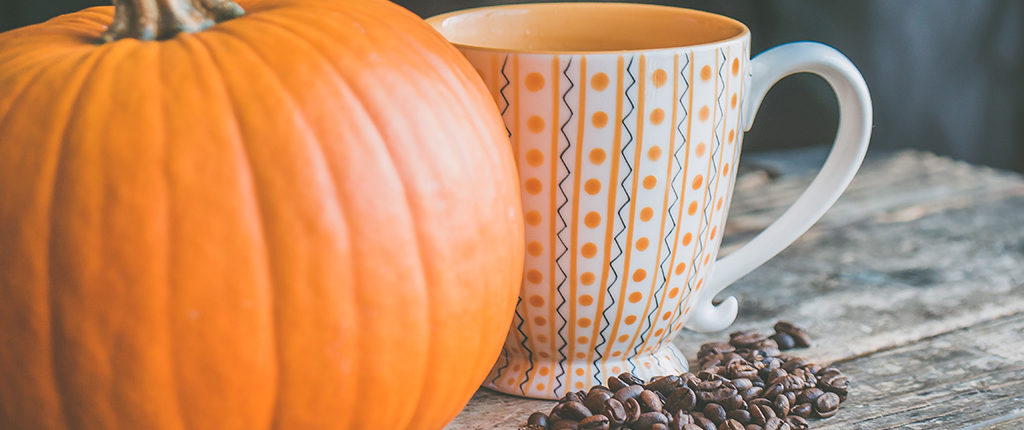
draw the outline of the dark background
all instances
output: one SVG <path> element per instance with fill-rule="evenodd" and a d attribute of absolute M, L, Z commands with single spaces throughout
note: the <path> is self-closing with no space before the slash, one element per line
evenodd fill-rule
<path fill-rule="evenodd" d="M 752 31 L 752 53 L 756 54 L 772 46 L 796 40 L 818 40 L 843 51 L 861 70 L 871 91 L 874 107 L 873 150 L 908 148 L 923 149 L 975 163 L 1024 171 L 1024 0 L 903 0 L 829 1 L 781 0 L 654 0 L 645 2 L 683 6 L 724 14 L 746 23 Z M 834 97 L 824 82 L 811 76 L 796 76 L 782 81 L 769 94 L 746 141 L 749 151 L 828 144 L 835 134 L 837 109 Z M 50 17 L 94 5 L 109 4 L 106 0 L 0 0 L 0 31 L 45 20 Z M 424 17 L 457 9 L 516 1 L 488 0 L 399 0 L 395 1 Z"/>

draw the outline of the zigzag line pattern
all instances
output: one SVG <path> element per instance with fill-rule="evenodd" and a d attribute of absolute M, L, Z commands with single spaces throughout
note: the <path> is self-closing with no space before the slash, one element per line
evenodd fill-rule
<path fill-rule="evenodd" d="M 504 365 L 499 366 L 494 377 L 490 382 L 494 385 L 501 377 L 503 371 L 509 366 L 511 351 L 507 350 L 508 342 L 506 344 L 503 348 L 502 355 L 505 359 Z M 515 307 L 514 322 L 517 317 L 520 321 L 520 333 L 522 333 L 521 328 L 523 319 L 519 311 L 522 297 L 517 298 L 517 303 Z M 525 343 L 525 337 L 523 341 Z"/>
<path fill-rule="evenodd" d="M 557 385 L 553 391 L 557 394 L 562 385 L 561 380 L 565 374 L 567 358 L 565 352 L 568 342 L 563 333 L 568 323 L 561 309 L 567 303 L 563 288 L 569 278 L 563 268 L 562 260 L 569 250 L 563 235 L 568 226 L 563 211 L 569 200 L 563 184 L 569 179 L 570 168 L 564 158 L 570 147 L 570 140 L 564 129 L 572 119 L 574 114 L 567 99 L 568 94 L 576 86 L 567 74 L 572 62 L 572 57 L 570 57 L 562 73 L 570 84 L 562 96 L 563 103 L 568 110 L 569 115 L 560 127 L 560 131 L 564 139 L 564 146 L 559 153 L 559 160 L 565 170 L 557 185 L 562 198 L 561 204 L 557 207 L 556 212 L 561 225 L 555 235 L 562 248 L 556 259 L 556 266 L 563 277 L 557 287 L 560 301 L 556 308 L 556 313 L 561 320 L 561 324 L 557 331 L 559 337 L 561 341 L 558 351 L 562 358 L 559 362 L 559 374 L 556 378 Z M 560 78 L 556 75 L 556 79 Z"/>
<path fill-rule="evenodd" d="M 627 122 L 634 114 L 636 106 L 628 94 L 630 90 L 636 85 L 637 80 L 631 68 L 633 64 L 632 58 L 626 68 L 626 72 L 631 80 L 630 84 L 625 90 L 626 95 L 625 99 L 630 105 L 629 109 L 623 117 L 621 123 L 625 132 L 627 135 L 627 139 L 620 152 L 627 170 L 620 183 L 624 195 L 627 200 L 617 209 L 617 218 L 623 227 L 619 232 L 615 234 L 614 239 L 619 252 L 617 256 L 608 263 L 613 267 L 617 259 L 623 255 L 623 246 L 619 239 L 622 234 L 626 232 L 626 220 L 632 207 L 631 191 L 627 184 L 631 182 L 632 175 L 634 170 L 630 162 L 630 158 L 627 153 L 634 140 L 634 135 L 631 131 Z M 630 359 L 631 371 L 635 372 L 636 366 L 634 362 Z M 632 245 L 627 243 L 626 247 Z"/>
<path fill-rule="evenodd" d="M 505 82 L 501 88 L 500 87 L 499 93 L 504 103 L 504 105 L 500 113 L 503 118 L 508 109 L 510 104 L 508 99 L 505 93 L 506 88 L 510 85 L 510 81 L 506 73 L 506 67 L 508 63 L 509 59 L 509 55 L 505 55 L 500 71 L 500 73 Z M 505 127 L 508 137 L 511 137 L 511 132 L 506 123 Z"/>
<path fill-rule="evenodd" d="M 616 260 L 622 256 L 624 251 L 619 241 L 619 237 L 625 230 L 626 225 L 621 213 L 622 209 L 629 204 L 629 191 L 625 186 L 626 179 L 623 179 L 622 184 L 627 201 L 618 210 L 618 219 L 622 227 L 614 236 L 613 240 L 616 245 L 617 253 L 609 262 L 609 270 L 612 277 L 606 286 L 616 285 L 619 276 L 614 266 Z M 625 69 L 631 80 L 629 87 L 625 88 L 623 96 L 630 106 L 629 110 L 623 117 L 621 123 L 628 135 L 627 144 L 622 147 L 622 157 L 627 160 L 626 166 L 630 169 L 626 175 L 627 179 L 632 170 L 628 163 L 628 158 L 625 154 L 626 147 L 632 142 L 633 136 L 626 124 L 627 117 L 632 115 L 635 105 L 629 97 L 629 92 L 637 82 L 631 70 L 634 61 L 631 57 Z M 607 341 L 604 333 L 610 324 L 607 314 L 610 309 L 616 305 L 613 288 L 606 288 L 609 302 L 602 311 L 603 326 L 599 333 L 601 340 L 595 347 L 596 357 L 592 364 L 596 367 L 603 357 L 601 348 Z M 600 371 L 596 371 L 594 376 L 598 384 L 602 384 Z"/>

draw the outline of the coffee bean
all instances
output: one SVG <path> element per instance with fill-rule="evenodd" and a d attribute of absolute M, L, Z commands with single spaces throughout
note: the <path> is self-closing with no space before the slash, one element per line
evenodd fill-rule
<path fill-rule="evenodd" d="M 777 395 L 773 402 L 774 409 L 778 417 L 786 417 L 790 412 L 790 404 L 789 400 L 786 395 Z"/>
<path fill-rule="evenodd" d="M 790 391 L 785 393 L 784 394 L 790 406 L 795 405 L 797 404 L 796 400 L 797 394 L 798 393 L 794 391 Z"/>
<path fill-rule="evenodd" d="M 673 375 L 662 376 L 664 377 L 655 378 L 645 386 L 646 389 L 667 394 L 673 390 L 681 386 L 683 382 L 679 376 Z"/>
<path fill-rule="evenodd" d="M 731 352 L 735 351 L 735 347 L 728 343 L 705 343 L 700 346 L 697 356 L 699 359 L 712 354 L 722 354 Z"/>
<path fill-rule="evenodd" d="M 704 430 L 716 430 L 717 426 L 714 422 L 706 417 L 700 412 L 691 414 L 694 419 L 694 423 Z"/>
<path fill-rule="evenodd" d="M 631 427 L 635 430 L 649 430 L 655 423 L 668 424 L 668 417 L 659 412 L 646 412 L 641 414 Z"/>
<path fill-rule="evenodd" d="M 731 381 L 733 385 L 737 390 L 741 392 L 753 386 L 751 379 L 743 377 L 744 378 L 736 378 Z"/>
<path fill-rule="evenodd" d="M 706 429 L 694 423 L 686 423 L 680 428 L 683 430 L 704 430 Z"/>
<path fill-rule="evenodd" d="M 792 414 L 789 416 L 799 416 L 805 418 L 807 418 L 811 416 L 813 412 L 813 405 L 810 403 L 802 403 L 792 407 L 790 413 Z"/>
<path fill-rule="evenodd" d="M 827 418 L 833 416 L 837 411 L 839 406 L 840 400 L 838 395 L 828 391 L 817 398 L 814 403 L 814 409 L 818 416 L 822 418 Z"/>
<path fill-rule="evenodd" d="M 816 387 L 813 387 L 802 390 L 797 397 L 796 403 L 813 403 L 820 395 L 824 394 L 824 391 Z"/>
<path fill-rule="evenodd" d="M 804 430 L 808 429 L 810 425 L 807 420 L 802 417 L 795 415 L 789 415 L 785 420 L 787 424 L 789 424 L 792 430 Z"/>
<path fill-rule="evenodd" d="M 760 375 L 763 380 L 768 382 L 772 382 L 781 378 L 788 375 L 788 371 L 784 369 L 780 368 L 774 368 Z"/>
<path fill-rule="evenodd" d="M 725 410 L 729 411 L 737 409 L 746 409 L 746 403 L 742 397 L 738 394 L 728 399 L 727 399 L 721 403 Z"/>
<path fill-rule="evenodd" d="M 744 430 L 744 426 L 739 422 L 732 419 L 728 419 L 720 423 L 717 430 Z"/>
<path fill-rule="evenodd" d="M 792 323 L 787 321 L 778 321 L 774 326 L 775 331 L 779 333 L 784 333 L 792 337 L 796 347 L 803 348 L 809 347 L 811 344 L 811 338 L 803 328 L 799 327 Z"/>
<path fill-rule="evenodd" d="M 604 406 L 605 401 L 613 397 L 611 392 L 604 390 L 591 390 L 584 402 L 584 405 L 594 414 L 600 413 Z"/>
<path fill-rule="evenodd" d="M 737 390 L 730 386 L 722 386 L 710 391 L 697 391 L 698 400 L 702 403 L 721 403 L 729 399 L 738 394 Z"/>
<path fill-rule="evenodd" d="M 727 418 L 735 420 L 743 424 L 747 424 L 751 422 L 751 416 L 748 410 L 742 409 L 737 409 L 727 412 Z"/>
<path fill-rule="evenodd" d="M 777 417 L 774 417 L 768 420 L 767 420 L 763 427 L 764 427 L 764 430 L 790 430 L 790 426 L 781 419 Z"/>
<path fill-rule="evenodd" d="M 763 391 L 763 388 L 758 386 L 754 386 L 746 390 L 741 393 L 740 394 L 743 399 L 748 401 L 761 395 Z"/>
<path fill-rule="evenodd" d="M 535 412 L 528 417 L 527 424 L 530 425 L 536 425 L 542 427 L 547 427 L 549 420 L 547 415 L 541 412 Z"/>
<path fill-rule="evenodd" d="M 623 382 L 630 385 L 644 385 L 644 381 L 633 374 L 628 372 L 626 372 L 619 375 L 618 374 L 618 378 Z"/>
<path fill-rule="evenodd" d="M 750 348 L 767 339 L 766 337 L 756 332 L 752 332 L 748 333 L 742 333 L 735 336 L 731 336 L 729 343 L 737 348 Z"/>
<path fill-rule="evenodd" d="M 575 401 L 571 401 L 567 402 L 561 403 L 553 409 L 552 414 L 559 417 L 579 421 L 592 415 L 591 410 L 581 402 Z"/>
<path fill-rule="evenodd" d="M 559 401 L 561 403 L 572 401 L 584 402 L 585 397 L 582 393 L 582 391 L 578 391 L 576 392 L 570 392 L 565 394 Z"/>
<path fill-rule="evenodd" d="M 618 390 L 617 390 L 613 396 L 617 400 L 624 403 L 628 400 L 636 397 L 640 395 L 644 390 L 642 386 L 636 385 L 631 385 Z"/>
<path fill-rule="evenodd" d="M 784 392 L 796 391 L 804 389 L 804 379 L 795 375 L 791 374 L 775 379 L 777 380 L 772 381 L 772 384 L 781 384 Z"/>
<path fill-rule="evenodd" d="M 609 418 L 612 425 L 620 425 L 626 422 L 627 416 L 624 405 L 614 398 L 606 400 L 602 409 L 601 414 Z"/>
<path fill-rule="evenodd" d="M 623 405 L 625 413 L 625 418 L 624 422 L 627 424 L 635 423 L 642 413 L 641 407 L 638 402 L 635 398 L 631 398 L 624 402 L 623 401 Z"/>
<path fill-rule="evenodd" d="M 638 397 L 638 401 L 644 411 L 662 412 L 663 408 L 663 403 L 658 395 L 654 391 L 648 390 L 643 390 Z"/>
<path fill-rule="evenodd" d="M 773 398 L 778 395 L 784 393 L 785 389 L 782 383 L 773 383 L 766 388 L 765 388 L 761 395 L 766 398 Z"/>
<path fill-rule="evenodd" d="M 751 416 L 751 421 L 756 424 L 763 425 L 771 418 L 776 416 L 774 409 L 768 404 L 760 403 L 762 404 L 753 403 L 749 405 L 748 411 Z M 755 399 L 758 400 L 763 400 L 768 401 L 765 399 Z"/>
<path fill-rule="evenodd" d="M 763 430 L 763 427 L 759 425 L 753 424 L 748 424 L 743 428 L 746 430 Z"/>
<path fill-rule="evenodd" d="M 579 422 L 579 430 L 608 430 L 610 427 L 610 422 L 609 418 L 603 415 L 593 415 L 595 416 L 588 417 Z"/>
<path fill-rule="evenodd" d="M 846 377 L 841 374 L 829 374 L 819 379 L 818 383 L 818 387 L 825 391 L 834 393 L 838 395 L 842 398 L 845 398 L 846 394 L 848 393 L 849 381 Z"/>
<path fill-rule="evenodd" d="M 775 340 L 780 350 L 784 351 L 795 348 L 795 340 L 789 335 L 785 333 L 776 333 L 769 338 Z"/>
<path fill-rule="evenodd" d="M 589 391 L 586 393 L 589 395 L 596 391 L 604 391 L 613 392 L 608 387 L 601 385 L 596 385 L 592 387 L 591 387 Z"/>
<path fill-rule="evenodd" d="M 730 378 L 743 378 L 747 379 L 756 377 L 758 373 L 757 369 L 750 365 L 741 363 L 731 363 L 727 368 L 727 373 Z"/>
<path fill-rule="evenodd" d="M 668 409 L 673 411 L 680 410 L 684 412 L 689 412 L 696 406 L 697 400 L 697 395 L 690 387 L 683 387 L 670 394 L 666 403 Z"/>
<path fill-rule="evenodd" d="M 726 412 L 724 408 L 720 405 L 716 403 L 708 403 L 703 410 L 704 416 L 717 424 L 719 424 L 726 419 Z"/>
<path fill-rule="evenodd" d="M 658 423 L 654 423 L 656 424 L 652 425 L 651 430 L 670 430 L 669 426 L 666 424 Z"/>
<path fill-rule="evenodd" d="M 627 387 L 628 385 L 615 376 L 610 376 L 607 381 L 607 384 L 611 392 L 616 392 L 621 389 Z"/>
<path fill-rule="evenodd" d="M 578 430 L 579 426 L 578 422 L 573 420 L 563 419 L 558 419 L 549 425 L 549 430 Z"/>

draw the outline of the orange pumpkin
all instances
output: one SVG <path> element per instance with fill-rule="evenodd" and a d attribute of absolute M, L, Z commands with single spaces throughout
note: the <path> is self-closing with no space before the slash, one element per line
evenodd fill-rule
<path fill-rule="evenodd" d="M 372 0 L 250 0 L 242 11 L 224 0 L 117 0 L 119 23 L 99 41 L 115 15 L 112 8 L 93 8 L 0 35 L 0 429 L 358 429 L 437 428 L 459 413 L 496 358 L 511 321 L 522 269 L 523 237 L 517 177 L 502 122 L 481 81 L 460 54 L 414 15 L 388 2 Z"/>

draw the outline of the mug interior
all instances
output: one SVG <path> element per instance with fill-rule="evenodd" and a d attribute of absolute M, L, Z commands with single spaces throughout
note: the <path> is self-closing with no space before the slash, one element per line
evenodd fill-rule
<path fill-rule="evenodd" d="M 633 51 L 682 47 L 719 42 L 741 37 L 749 31 L 742 23 L 724 16 L 688 9 L 665 6 L 622 3 L 535 3 L 477 8 L 447 13 L 427 19 L 430 24 L 452 43 L 460 46 L 515 52 L 573 53 Z"/>

